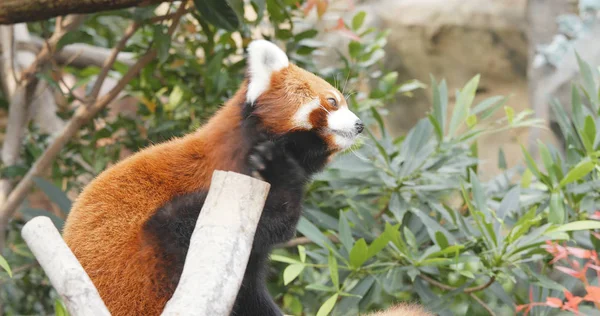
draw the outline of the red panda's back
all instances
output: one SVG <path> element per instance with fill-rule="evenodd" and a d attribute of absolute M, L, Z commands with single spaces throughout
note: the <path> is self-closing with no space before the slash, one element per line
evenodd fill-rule
<path fill-rule="evenodd" d="M 106 170 L 90 183 L 76 200 L 65 224 L 63 237 L 98 289 L 102 298 L 113 315 L 159 315 L 169 296 L 164 294 L 165 289 L 160 285 L 164 273 L 160 268 L 162 256 L 157 252 L 152 236 L 144 236 L 143 226 L 154 212 L 172 198 L 177 195 L 208 187 L 212 167 L 209 159 L 204 158 L 201 151 L 203 140 L 190 136 L 146 149 Z"/>

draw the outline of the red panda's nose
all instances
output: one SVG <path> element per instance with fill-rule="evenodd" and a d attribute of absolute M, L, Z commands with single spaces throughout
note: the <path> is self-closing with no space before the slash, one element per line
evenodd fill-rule
<path fill-rule="evenodd" d="M 364 129 L 364 124 L 360 120 L 355 123 L 355 128 L 358 134 L 360 134 Z"/>

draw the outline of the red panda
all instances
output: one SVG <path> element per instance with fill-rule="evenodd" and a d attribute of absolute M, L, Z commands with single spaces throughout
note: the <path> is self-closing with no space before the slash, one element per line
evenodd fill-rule
<path fill-rule="evenodd" d="M 244 81 L 233 97 L 202 127 L 188 135 L 146 148 L 105 170 L 86 186 L 74 203 L 63 230 L 63 237 L 91 278 L 112 315 L 159 315 L 176 288 L 184 263 L 190 238 L 209 187 L 212 173 L 217 169 L 250 175 L 257 174 L 271 186 L 257 229 L 245 275 L 231 315 L 283 315 L 266 290 L 265 271 L 272 246 L 293 238 L 300 215 L 304 187 L 313 174 L 323 169 L 333 155 L 351 146 L 364 127 L 360 119 L 350 111 L 342 94 L 323 79 L 289 62 L 285 53 L 274 44 L 264 40 L 255 40 L 248 47 L 248 70 Z"/>

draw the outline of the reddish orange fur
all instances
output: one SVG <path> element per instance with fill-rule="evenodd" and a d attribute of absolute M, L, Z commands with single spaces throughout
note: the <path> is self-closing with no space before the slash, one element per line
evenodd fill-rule
<path fill-rule="evenodd" d="M 143 234 L 143 225 L 157 209 L 175 196 L 203 189 L 208 189 L 213 170 L 239 171 L 248 149 L 240 136 L 241 106 L 245 99 L 247 86 L 245 82 L 237 93 L 199 130 L 186 136 L 144 149 L 109 168 L 92 181 L 83 191 L 74 204 L 64 228 L 64 238 L 91 278 L 112 315 L 159 315 L 170 297 L 170 289 L 162 287 L 164 276 L 158 266 L 161 259 L 153 246 L 153 239 Z M 255 112 L 273 132 L 284 133 L 294 128 L 291 118 L 301 105 L 309 101 L 316 95 L 323 97 L 332 86 L 320 78 L 294 65 L 273 74 L 270 88 L 259 97 L 260 106 Z M 139 306 L 138 310 L 131 311 L 131 305 Z M 323 106 L 328 107 L 328 102 L 322 102 Z"/>

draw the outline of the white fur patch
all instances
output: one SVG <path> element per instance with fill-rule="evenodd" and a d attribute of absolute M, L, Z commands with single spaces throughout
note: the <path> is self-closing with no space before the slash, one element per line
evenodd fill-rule
<path fill-rule="evenodd" d="M 290 64 L 287 56 L 277 45 L 265 40 L 255 40 L 249 44 L 248 51 L 249 82 L 247 94 L 247 101 L 252 103 L 263 93 L 269 88 L 272 73 L 287 67 Z"/>
<path fill-rule="evenodd" d="M 351 111 L 345 106 L 340 108 L 336 111 L 330 112 L 328 115 L 328 125 L 329 129 L 335 132 L 334 141 L 338 147 L 343 148 L 347 148 L 352 145 L 354 141 L 358 134 L 356 128 L 356 123 L 360 121 L 358 117 Z"/>
<path fill-rule="evenodd" d="M 335 111 L 330 112 L 328 116 L 328 127 L 333 130 L 341 131 L 346 132 L 353 132 L 355 128 L 355 124 L 359 121 L 359 118 L 345 106 Z"/>
<path fill-rule="evenodd" d="M 317 98 L 307 103 L 302 105 L 294 115 L 293 122 L 294 126 L 303 128 L 307 129 L 311 129 L 313 127 L 310 121 L 310 114 L 316 109 L 320 107 L 320 100 Z"/>

